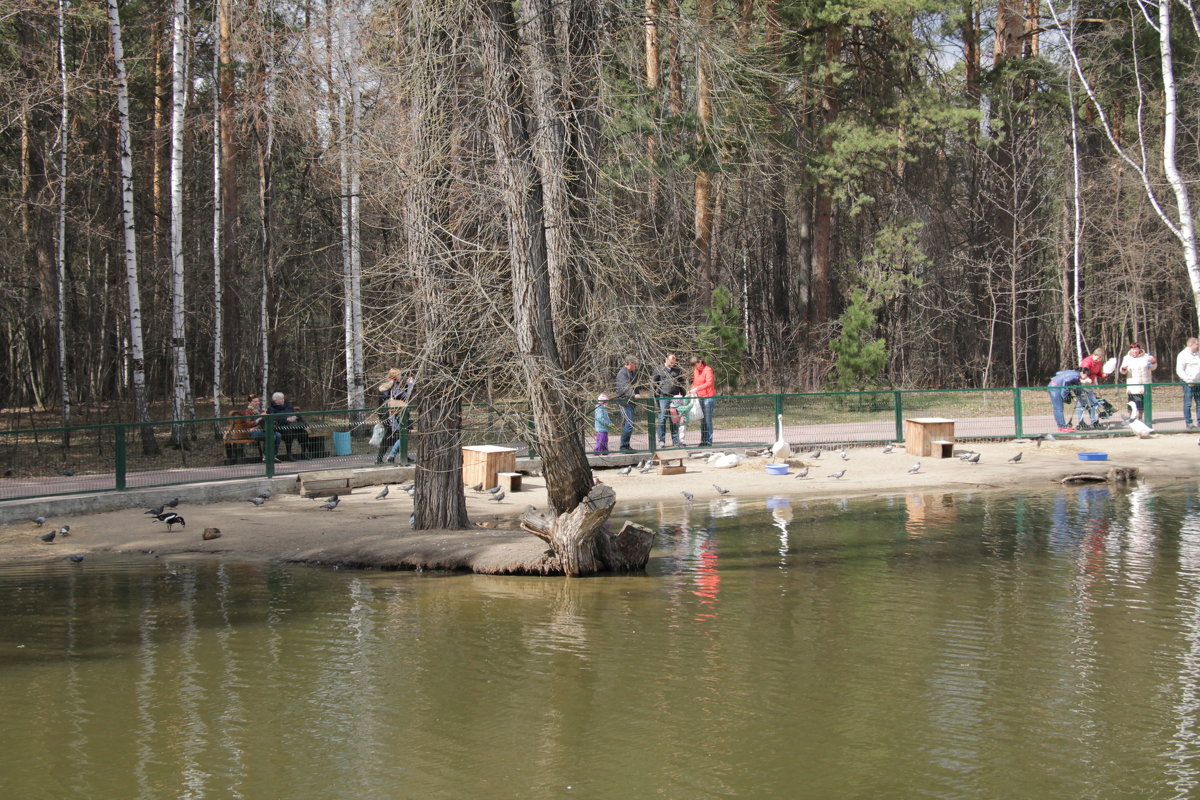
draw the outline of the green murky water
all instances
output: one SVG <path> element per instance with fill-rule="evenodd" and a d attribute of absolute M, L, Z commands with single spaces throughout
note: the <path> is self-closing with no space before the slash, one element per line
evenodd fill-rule
<path fill-rule="evenodd" d="M 354 572 L 212 562 L 127 560 L 0 569 L 0 798 L 289 798 L 803 798 L 1194 797 L 1200 793 L 1200 491 L 1195 487 L 1005 495 L 928 495 L 845 503 L 734 502 L 625 509 L 664 527 L 647 575 L 573 580 Z"/>

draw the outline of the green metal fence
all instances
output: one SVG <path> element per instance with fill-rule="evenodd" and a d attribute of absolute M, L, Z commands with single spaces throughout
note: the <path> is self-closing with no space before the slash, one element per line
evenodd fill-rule
<path fill-rule="evenodd" d="M 376 417 L 373 410 L 303 412 L 304 430 L 292 430 L 281 417 L 267 416 L 261 436 L 253 439 L 237 433 L 238 416 L 199 420 L 0 431 L 0 500 L 295 473 L 323 469 L 370 466 L 391 456 L 397 464 L 410 459 L 411 432 L 420 424 L 416 411 L 394 445 L 372 446 L 369 440 Z M 715 397 L 713 447 L 764 446 L 782 437 L 794 446 L 861 445 L 903 440 L 905 418 L 940 417 L 955 420 L 955 439 L 999 439 L 1058 432 L 1046 386 L 996 389 L 904 390 L 737 395 Z M 536 442 L 528 404 L 521 402 L 464 405 L 462 444 L 496 444 L 536 454 Z M 1146 385 L 1143 418 L 1159 432 L 1185 431 L 1182 387 L 1178 384 Z M 1097 429 L 1062 435 L 1075 437 L 1126 432 L 1119 415 L 1128 412 L 1125 386 L 1108 384 L 1090 387 L 1091 397 L 1108 402 L 1097 406 Z M 651 398 L 635 401 L 633 448 L 644 453 L 657 450 L 658 405 Z M 688 448 L 699 445 L 700 421 L 692 419 L 675 432 Z M 616 403 L 611 403 L 610 449 L 617 450 L 622 415 Z M 1063 413 L 1074 423 L 1081 413 L 1090 427 L 1091 414 L 1069 398 Z M 590 406 L 579 409 L 590 432 Z M 663 430 L 668 448 L 672 439 L 669 420 Z"/>

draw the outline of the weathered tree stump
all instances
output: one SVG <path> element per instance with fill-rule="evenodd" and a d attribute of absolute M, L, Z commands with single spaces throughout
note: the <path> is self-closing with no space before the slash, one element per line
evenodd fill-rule
<path fill-rule="evenodd" d="M 609 485 L 595 484 L 580 504 L 570 511 L 556 517 L 550 517 L 532 508 L 527 509 L 520 517 L 522 529 L 546 541 L 550 548 L 550 566 L 568 576 L 577 576 L 606 571 L 625 571 L 643 569 L 648 560 L 654 532 L 629 521 L 616 534 L 609 532 L 605 524 L 615 502 L 615 494 Z"/>

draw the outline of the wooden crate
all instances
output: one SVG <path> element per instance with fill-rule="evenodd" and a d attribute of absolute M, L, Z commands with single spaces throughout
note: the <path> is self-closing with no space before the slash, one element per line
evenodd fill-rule
<path fill-rule="evenodd" d="M 930 417 L 932 418 L 905 418 L 904 423 L 905 448 L 908 454 L 920 457 L 930 457 L 947 458 L 953 456 L 954 430 L 955 421 L 951 419 Z"/>
<path fill-rule="evenodd" d="M 498 481 L 501 486 L 502 490 L 509 494 L 522 491 L 522 473 L 518 472 L 500 472 L 497 477 Z"/>
<path fill-rule="evenodd" d="M 655 463 L 658 468 L 658 474 L 665 475 L 681 474 L 686 473 L 686 466 L 684 465 L 682 457 L 672 458 L 664 458 L 655 456 Z"/>
<path fill-rule="evenodd" d="M 334 494 L 341 496 L 353 493 L 351 482 L 351 474 L 347 471 L 328 471 L 320 472 L 303 473 L 299 476 L 300 494 L 315 493 L 321 496 L 330 496 Z"/>
<path fill-rule="evenodd" d="M 515 472 L 517 449 L 492 445 L 468 446 L 462 448 L 463 467 L 462 472 L 464 484 L 470 486 L 481 484 L 481 488 L 486 490 L 498 485 L 498 473 L 503 472 Z"/>

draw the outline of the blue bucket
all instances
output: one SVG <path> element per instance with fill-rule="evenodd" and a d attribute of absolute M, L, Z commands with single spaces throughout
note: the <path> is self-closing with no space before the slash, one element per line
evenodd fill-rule
<path fill-rule="evenodd" d="M 333 432 L 333 456 L 347 456 L 351 454 L 351 434 L 347 431 L 345 432 Z"/>
<path fill-rule="evenodd" d="M 765 467 L 768 474 L 777 475 L 784 475 L 788 474 L 789 468 L 788 464 L 785 463 L 781 464 L 769 464 Z"/>
<path fill-rule="evenodd" d="M 1094 451 L 1090 452 L 1081 452 L 1077 454 L 1079 460 L 1086 461 L 1106 461 L 1108 458 L 1108 454 L 1104 452 L 1097 452 Z"/>

